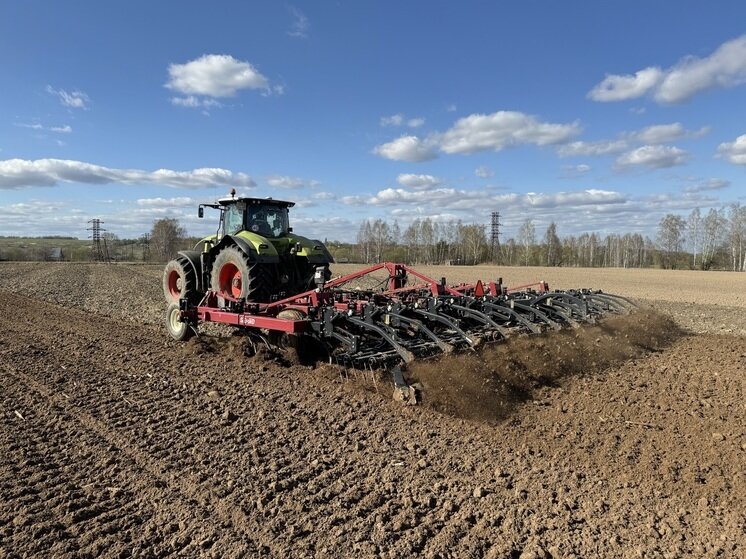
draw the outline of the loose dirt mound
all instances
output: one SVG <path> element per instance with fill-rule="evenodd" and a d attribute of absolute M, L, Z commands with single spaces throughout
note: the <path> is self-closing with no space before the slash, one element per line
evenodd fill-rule
<path fill-rule="evenodd" d="M 630 315 L 611 317 L 598 325 L 547 333 L 540 337 L 526 336 L 509 339 L 504 343 L 489 346 L 472 354 L 451 355 L 432 361 L 415 363 L 408 371 L 407 377 L 412 382 L 419 382 L 423 387 L 423 403 L 442 413 L 464 418 L 495 422 L 504 418 L 519 404 L 532 398 L 536 389 L 545 386 L 553 386 L 566 376 L 580 374 L 592 374 L 624 361 L 667 346 L 682 333 L 670 318 L 651 310 L 642 310 Z"/>

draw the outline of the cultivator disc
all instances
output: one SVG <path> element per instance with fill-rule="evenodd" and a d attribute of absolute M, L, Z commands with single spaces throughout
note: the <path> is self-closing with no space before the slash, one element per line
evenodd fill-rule
<path fill-rule="evenodd" d="M 315 289 L 267 303 L 257 303 L 208 292 L 199 306 L 194 307 L 182 298 L 182 319 L 195 325 L 200 321 L 223 322 L 258 332 L 275 332 L 302 337 L 323 347 L 331 362 L 354 368 L 389 368 L 397 386 L 404 391 L 400 366 L 416 360 L 458 351 L 472 350 L 482 344 L 503 340 L 514 335 L 530 335 L 594 322 L 605 315 L 626 313 L 635 306 L 629 299 L 592 289 L 550 290 L 545 281 L 507 290 L 501 281 L 447 286 L 445 278 L 436 281 L 403 264 L 383 263 L 327 282 L 323 273 L 316 274 L 317 285 Z M 384 277 L 374 289 L 354 285 L 383 272 Z"/>

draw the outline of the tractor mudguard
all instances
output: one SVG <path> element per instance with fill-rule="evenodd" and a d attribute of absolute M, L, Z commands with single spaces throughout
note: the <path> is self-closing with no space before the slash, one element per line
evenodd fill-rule
<path fill-rule="evenodd" d="M 249 256 L 250 261 L 261 263 L 279 263 L 280 259 L 276 251 L 270 242 L 254 242 L 254 238 L 250 241 L 245 238 L 246 232 L 242 231 L 239 235 L 225 235 L 218 244 L 211 249 L 213 256 L 218 254 L 225 246 L 236 245 Z M 257 251 L 257 244 L 262 252 Z M 257 235 L 253 235 L 259 239 L 263 239 Z M 263 249 L 262 245 L 268 247 Z"/>
<path fill-rule="evenodd" d="M 292 234 L 290 236 L 293 242 L 301 243 L 301 250 L 296 254 L 299 256 L 305 256 L 310 264 L 323 264 L 334 263 L 334 259 L 321 241 L 308 239 L 308 238 Z"/>

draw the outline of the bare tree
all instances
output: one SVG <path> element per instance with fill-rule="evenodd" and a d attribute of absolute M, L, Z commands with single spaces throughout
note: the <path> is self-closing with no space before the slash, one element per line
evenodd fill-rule
<path fill-rule="evenodd" d="M 164 261 L 168 260 L 174 256 L 181 240 L 186 237 L 186 231 L 175 218 L 164 218 L 155 221 L 150 234 L 149 247 L 150 257 L 155 260 Z"/>
<path fill-rule="evenodd" d="M 676 264 L 675 260 L 682 247 L 683 239 L 683 233 L 687 224 L 682 217 L 674 214 L 668 214 L 661 219 L 659 224 L 658 239 L 660 248 L 664 261 L 665 268 L 674 268 Z"/>
<path fill-rule="evenodd" d="M 384 252 L 388 247 L 391 242 L 391 235 L 390 228 L 386 222 L 379 218 L 375 220 L 371 227 L 371 239 L 373 251 L 373 255 L 375 262 L 382 262 L 383 258 Z"/>
<path fill-rule="evenodd" d="M 724 212 L 711 208 L 703 220 L 702 225 L 703 234 L 702 249 L 702 258 L 701 263 L 702 269 L 707 270 L 712 266 L 716 253 L 721 244 L 727 221 L 724 215 Z"/>
<path fill-rule="evenodd" d="M 476 264 L 481 262 L 487 247 L 486 230 L 486 225 L 472 225 L 462 226 L 461 231 L 461 236 L 464 248 L 464 252 L 466 257 L 466 261 L 471 264 Z"/>
<path fill-rule="evenodd" d="M 697 265 L 697 259 L 702 243 L 702 220 L 700 208 L 697 207 L 689 214 L 687 222 L 687 237 L 689 249 L 692 254 L 692 267 L 696 269 Z"/>
<path fill-rule="evenodd" d="M 522 248 L 524 263 L 524 265 L 528 266 L 531 255 L 532 249 L 536 242 L 535 226 L 533 222 L 530 218 L 527 218 L 520 227 L 518 231 L 518 242 Z"/>
<path fill-rule="evenodd" d="M 546 231 L 544 237 L 544 261 L 547 266 L 558 266 L 561 262 L 561 251 L 562 249 L 560 240 L 557 234 L 557 228 L 555 223 L 551 222 Z"/>
<path fill-rule="evenodd" d="M 365 263 L 370 263 L 372 243 L 372 229 L 370 221 L 366 220 L 360 225 L 357 236 L 357 242 L 361 261 Z"/>

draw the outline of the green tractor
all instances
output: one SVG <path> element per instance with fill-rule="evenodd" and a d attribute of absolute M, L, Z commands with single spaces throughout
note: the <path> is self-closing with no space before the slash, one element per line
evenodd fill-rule
<path fill-rule="evenodd" d="M 224 301 L 245 301 L 255 303 L 267 303 L 307 291 L 330 278 L 329 264 L 333 263 L 332 257 L 322 242 L 294 234 L 289 224 L 289 208 L 295 206 L 293 202 L 260 198 L 237 197 L 233 188 L 230 197 L 221 199 L 215 204 L 199 204 L 198 215 L 202 219 L 205 207 L 220 210 L 220 216 L 217 233 L 200 240 L 192 251 L 180 251 L 177 257 L 166 265 L 163 276 L 163 289 L 167 302 L 178 304 L 180 299 L 186 299 L 193 304 L 198 305 L 207 291 L 211 291 Z"/>

